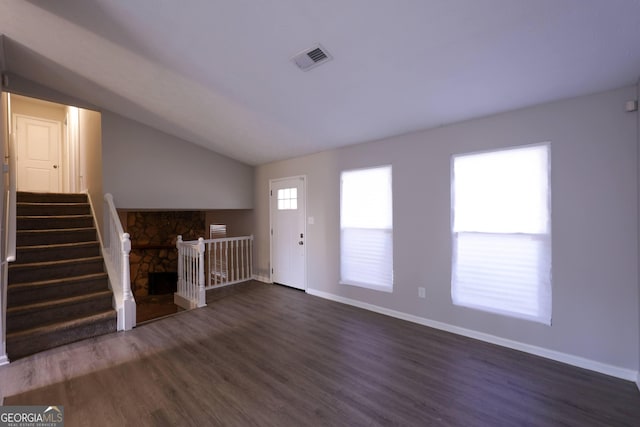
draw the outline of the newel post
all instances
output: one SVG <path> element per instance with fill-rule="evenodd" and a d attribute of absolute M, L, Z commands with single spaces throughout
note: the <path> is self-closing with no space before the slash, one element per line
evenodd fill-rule
<path fill-rule="evenodd" d="M 178 253 L 178 273 L 177 294 L 184 297 L 184 281 L 183 277 L 184 271 L 184 263 L 182 249 L 182 241 L 183 243 L 182 235 L 177 235 L 176 246 Z"/>
<path fill-rule="evenodd" d="M 200 237 L 198 240 L 198 244 L 197 248 L 198 254 L 198 308 L 206 306 L 205 274 L 204 270 L 205 268 L 204 255 L 205 249 L 204 238 Z"/>
<path fill-rule="evenodd" d="M 6 351 L 6 306 L 7 290 L 6 286 L 2 283 L 0 283 L 0 366 L 10 363 Z"/>
<path fill-rule="evenodd" d="M 131 250 L 131 246 L 130 235 L 127 233 L 123 233 L 121 239 L 122 272 L 121 281 L 123 288 L 123 324 L 124 330 L 130 330 L 136 325 L 136 306 L 131 289 L 130 278 L 130 273 L 129 254 Z"/>

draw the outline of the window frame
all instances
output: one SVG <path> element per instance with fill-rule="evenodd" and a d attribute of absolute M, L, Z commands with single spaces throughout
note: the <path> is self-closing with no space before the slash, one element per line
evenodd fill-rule
<path fill-rule="evenodd" d="M 298 202 L 297 187 L 293 187 L 291 188 L 286 188 L 278 189 L 276 193 L 276 199 L 277 207 L 276 205 L 277 210 L 298 210 L 297 200 Z M 294 195 L 290 194 L 294 192 Z"/>
<path fill-rule="evenodd" d="M 450 228 L 452 245 L 451 274 L 451 293 L 452 303 L 457 306 L 510 317 L 532 321 L 551 326 L 552 322 L 553 295 L 552 224 L 552 208 L 551 141 L 538 143 L 492 149 L 473 152 L 460 153 L 452 155 L 450 161 L 450 189 L 451 193 L 450 220 Z M 494 231 L 468 231 L 455 229 L 456 202 L 455 161 L 460 157 L 505 152 L 515 150 L 535 148 L 540 147 L 545 148 L 546 162 L 546 232 L 524 232 L 520 231 L 499 233 Z M 520 312 L 481 305 L 461 303 L 456 296 L 456 277 L 458 257 L 458 246 L 461 235 L 477 235 L 516 236 L 533 241 L 539 242 L 543 252 L 541 257 L 537 258 L 538 270 L 545 272 L 549 276 L 539 277 L 536 291 L 539 299 L 537 315 L 530 315 Z M 548 270 L 539 268 L 541 265 L 548 266 Z M 543 299 L 548 295 L 548 300 Z"/>
<path fill-rule="evenodd" d="M 342 285 L 352 286 L 379 291 L 391 293 L 394 287 L 394 260 L 393 253 L 394 251 L 393 236 L 393 169 L 392 164 L 383 164 L 385 165 L 370 166 L 358 168 L 347 169 L 340 171 L 339 218 L 339 284 Z M 373 170 L 376 169 L 384 169 L 388 170 L 389 197 L 390 217 L 391 228 L 355 227 L 343 227 L 343 179 L 345 173 Z M 345 279 L 343 268 L 343 249 L 344 245 L 343 238 L 343 228 L 354 229 L 360 229 L 381 230 L 385 233 L 390 234 L 390 239 L 391 249 L 389 254 L 390 258 L 390 282 L 383 285 L 360 280 Z"/>

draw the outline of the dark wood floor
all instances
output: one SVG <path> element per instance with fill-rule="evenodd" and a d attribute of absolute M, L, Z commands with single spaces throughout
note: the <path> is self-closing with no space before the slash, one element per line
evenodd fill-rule
<path fill-rule="evenodd" d="M 136 319 L 137 323 L 140 323 L 174 314 L 178 311 L 178 306 L 174 304 L 174 296 L 172 292 L 171 294 L 151 295 L 140 297 L 136 297 Z"/>
<path fill-rule="evenodd" d="M 235 426 L 360 426 L 393 425 L 420 426 L 640 426 L 640 394 L 634 384 L 584 370 L 310 296 L 294 289 L 255 283 L 199 309 L 145 324 L 130 332 L 114 334 L 57 349 L 0 367 L 0 389 L 7 405 L 27 404 L 64 405 L 66 426 L 154 425 Z"/>

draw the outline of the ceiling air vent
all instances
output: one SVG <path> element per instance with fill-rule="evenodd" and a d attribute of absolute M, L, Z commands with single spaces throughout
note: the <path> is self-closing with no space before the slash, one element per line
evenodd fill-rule
<path fill-rule="evenodd" d="M 301 52 L 291 58 L 294 63 L 303 71 L 307 71 L 325 62 L 329 61 L 332 57 L 327 51 L 327 50 L 320 45 L 314 47 Z"/>

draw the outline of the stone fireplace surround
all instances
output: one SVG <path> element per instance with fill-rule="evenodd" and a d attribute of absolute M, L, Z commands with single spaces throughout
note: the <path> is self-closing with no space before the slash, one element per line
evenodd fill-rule
<path fill-rule="evenodd" d="M 126 212 L 126 230 L 130 235 L 132 246 L 130 258 L 131 285 L 135 297 L 149 296 L 149 273 L 177 272 L 177 257 L 176 240 L 178 235 L 182 235 L 184 241 L 193 240 L 205 236 L 205 227 L 206 213 L 202 211 L 138 211 L 134 212 Z"/>
<path fill-rule="evenodd" d="M 253 209 L 184 210 L 144 210 L 120 209 L 118 213 L 125 232 L 129 233 L 132 245 L 130 256 L 131 286 L 135 297 L 148 296 L 148 272 L 177 272 L 177 256 L 176 241 L 177 235 L 182 235 L 184 240 L 195 240 L 200 237 L 209 238 L 209 224 L 226 224 L 228 237 L 244 236 L 253 234 L 254 220 Z"/>

